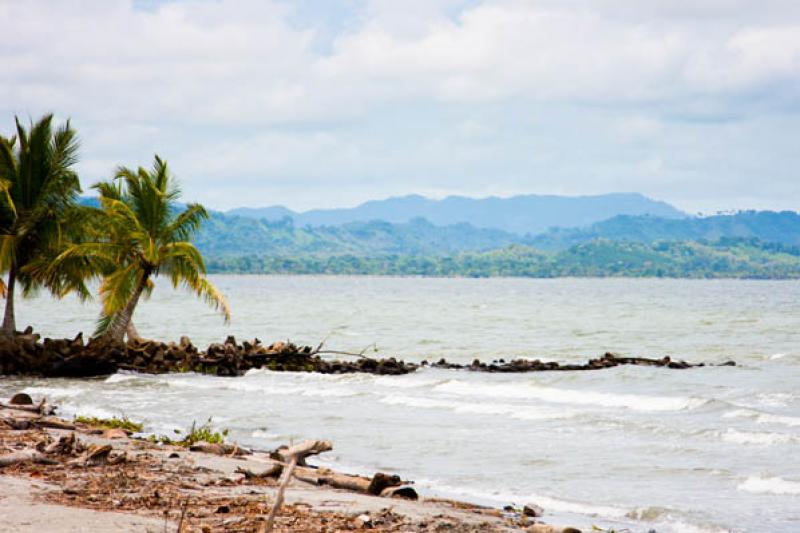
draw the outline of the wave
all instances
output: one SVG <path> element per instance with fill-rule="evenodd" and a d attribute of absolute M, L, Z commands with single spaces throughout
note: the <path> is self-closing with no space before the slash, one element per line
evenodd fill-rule
<path fill-rule="evenodd" d="M 737 486 L 738 490 L 754 493 L 764 493 L 780 495 L 800 495 L 800 482 L 787 480 L 777 477 L 751 476 Z"/>
<path fill-rule="evenodd" d="M 463 396 L 487 396 L 499 398 L 530 399 L 536 399 L 553 403 L 560 403 L 608 407 L 619 407 L 639 411 L 677 411 L 695 408 L 706 404 L 709 400 L 700 398 L 688 397 L 650 396 L 645 395 L 623 394 L 555 388 L 521 384 L 491 385 L 471 383 L 455 380 L 451 380 L 434 387 L 434 391 Z"/>
<path fill-rule="evenodd" d="M 104 383 L 112 384 L 125 382 L 139 379 L 142 377 L 134 374 L 121 373 L 117 373 L 107 377 Z"/>
<path fill-rule="evenodd" d="M 493 502 L 501 505 L 516 504 L 520 505 L 532 502 L 544 508 L 546 514 L 559 513 L 572 513 L 587 516 L 621 519 L 625 519 L 629 511 L 625 509 L 616 507 L 591 504 L 565 500 L 537 494 L 524 494 L 494 491 L 485 491 L 463 487 L 456 487 L 428 480 L 418 480 L 416 483 L 426 485 L 433 491 L 456 496 L 463 496 L 481 502 Z"/>
<path fill-rule="evenodd" d="M 741 444 L 767 445 L 780 444 L 784 444 L 792 442 L 797 442 L 797 438 L 793 436 L 780 433 L 742 431 L 730 428 L 721 434 L 722 440 L 726 442 Z"/>
<path fill-rule="evenodd" d="M 442 383 L 443 380 L 439 379 L 423 378 L 411 375 L 406 376 L 378 377 L 373 384 L 380 387 L 401 388 L 405 389 L 412 388 L 430 387 Z"/>
<path fill-rule="evenodd" d="M 400 405 L 410 407 L 433 409 L 446 409 L 459 413 L 505 415 L 515 419 L 528 420 L 542 420 L 570 418 L 577 415 L 577 412 L 568 410 L 549 410 L 511 404 L 493 403 L 476 403 L 397 395 L 390 395 L 378 400 L 382 403 L 390 405 Z"/>
<path fill-rule="evenodd" d="M 41 395 L 51 400 L 54 398 L 68 398 L 77 396 L 87 391 L 85 388 L 74 388 L 48 387 L 31 386 L 24 388 L 22 392 L 32 395 Z"/>
<path fill-rule="evenodd" d="M 723 414 L 723 418 L 753 418 L 757 423 L 778 424 L 792 426 L 800 426 L 800 417 L 787 416 L 783 415 L 777 415 L 769 413 L 765 413 L 752 409 L 737 409 Z"/>

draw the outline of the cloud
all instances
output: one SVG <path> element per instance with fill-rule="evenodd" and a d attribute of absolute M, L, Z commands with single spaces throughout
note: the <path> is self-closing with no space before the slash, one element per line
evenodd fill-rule
<path fill-rule="evenodd" d="M 486 0 L 334 0 L 324 3 L 279 0 L 85 1 L 0 2 L 0 109 L 6 118 L 0 131 L 8 131 L 12 113 L 35 116 L 50 110 L 73 117 L 84 141 L 85 155 L 81 168 L 88 182 L 105 176 L 115 164 L 146 163 L 155 150 L 178 163 L 188 177 L 186 191 L 230 206 L 252 202 L 239 192 L 255 180 L 263 195 L 296 202 L 290 183 L 303 183 L 305 202 L 353 203 L 357 183 L 374 194 L 428 190 L 481 193 L 489 189 L 513 192 L 592 191 L 599 183 L 611 190 L 627 187 L 703 205 L 712 186 L 713 177 L 701 179 L 689 191 L 670 189 L 670 180 L 681 182 L 675 169 L 693 166 L 693 176 L 723 172 L 702 156 L 723 140 L 743 156 L 741 167 L 723 169 L 731 177 L 730 201 L 745 197 L 750 182 L 745 170 L 763 163 L 773 175 L 776 188 L 793 192 L 787 162 L 798 163 L 797 156 L 785 155 L 779 168 L 770 144 L 753 138 L 781 124 L 785 136 L 796 136 L 800 94 L 800 3 L 792 0 L 680 0 L 645 2 L 634 0 Z M 646 172 L 641 163 L 659 157 L 671 162 L 656 172 Z M 336 181 L 354 184 L 348 196 L 334 195 Z M 230 192 L 208 192 L 219 181 L 230 183 Z M 735 137 L 726 129 L 731 122 L 745 124 Z M 695 145 L 678 144 L 669 136 L 697 139 Z M 771 202 L 764 191 L 760 203 Z"/>

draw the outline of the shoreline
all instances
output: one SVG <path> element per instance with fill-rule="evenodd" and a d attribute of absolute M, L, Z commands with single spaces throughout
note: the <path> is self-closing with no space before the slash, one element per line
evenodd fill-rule
<path fill-rule="evenodd" d="M 133 438 L 122 429 L 106 429 L 54 417 L 44 402 L 33 406 L 18 406 L 3 402 L 0 414 L 0 507 L 5 513 L 3 522 L 18 531 L 40 531 L 43 524 L 55 521 L 65 526 L 59 531 L 141 531 L 143 527 L 175 531 L 184 517 L 180 531 L 255 531 L 261 525 L 277 491 L 277 478 L 258 474 L 275 466 L 278 450 L 268 453 L 241 449 L 235 444 L 197 443 L 191 447 L 157 444 Z M 339 531 L 368 529 L 374 531 L 528 531 L 532 533 L 577 533 L 579 529 L 545 524 L 533 515 L 541 515 L 541 508 L 503 510 L 450 499 L 417 496 L 412 484 L 391 485 L 376 495 L 362 490 L 360 477 L 313 467 L 298 467 L 286 490 L 286 504 L 277 514 L 277 531 Z M 11 458 L 26 454 L 31 457 L 14 462 Z"/>

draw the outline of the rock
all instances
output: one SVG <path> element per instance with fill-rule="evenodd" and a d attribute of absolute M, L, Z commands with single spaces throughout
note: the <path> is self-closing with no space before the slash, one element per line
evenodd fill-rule
<path fill-rule="evenodd" d="M 33 401 L 29 394 L 23 393 L 17 393 L 11 398 L 9 403 L 13 405 L 33 405 Z"/>
<path fill-rule="evenodd" d="M 384 489 L 401 485 L 402 481 L 400 477 L 396 475 L 389 475 L 379 472 L 374 475 L 367 490 L 370 494 L 377 495 L 381 495 Z"/>
<path fill-rule="evenodd" d="M 380 495 L 381 497 L 398 498 L 412 500 L 418 500 L 419 496 L 413 487 L 407 486 L 396 486 L 394 487 L 389 487 L 383 490 Z"/>
<path fill-rule="evenodd" d="M 120 428 L 112 428 L 104 431 L 101 437 L 108 439 L 114 439 L 127 438 L 128 436 L 127 432 Z"/>
<path fill-rule="evenodd" d="M 69 495 L 75 495 L 80 494 L 83 490 L 83 486 L 80 482 L 74 481 L 67 481 L 62 488 L 63 493 Z"/>
<path fill-rule="evenodd" d="M 523 515 L 530 517 L 541 517 L 544 511 L 540 506 L 533 504 L 528 504 L 523 507 Z"/>
<path fill-rule="evenodd" d="M 366 513 L 358 516 L 354 519 L 354 526 L 359 529 L 364 528 L 368 529 L 372 528 L 372 520 L 370 516 Z"/>
<path fill-rule="evenodd" d="M 220 505 L 215 512 L 219 514 L 228 513 L 230 513 L 230 507 L 227 505 Z"/>

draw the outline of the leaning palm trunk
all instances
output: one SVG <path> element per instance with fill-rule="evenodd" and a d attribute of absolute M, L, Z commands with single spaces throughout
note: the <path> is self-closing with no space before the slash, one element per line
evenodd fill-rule
<path fill-rule="evenodd" d="M 126 333 L 128 341 L 135 340 L 142 340 L 135 326 L 132 317 L 127 324 Z"/>
<path fill-rule="evenodd" d="M 140 298 L 147 285 L 147 276 L 143 276 L 127 304 L 122 310 L 115 314 L 110 326 L 105 335 L 107 337 L 116 341 L 122 342 L 131 322 L 133 314 Z"/>
<path fill-rule="evenodd" d="M 13 264 L 9 271 L 7 287 L 6 288 L 6 296 L 5 313 L 2 328 L 3 335 L 8 336 L 13 336 L 16 330 L 14 304 L 14 293 L 16 278 L 16 273 Z"/>

